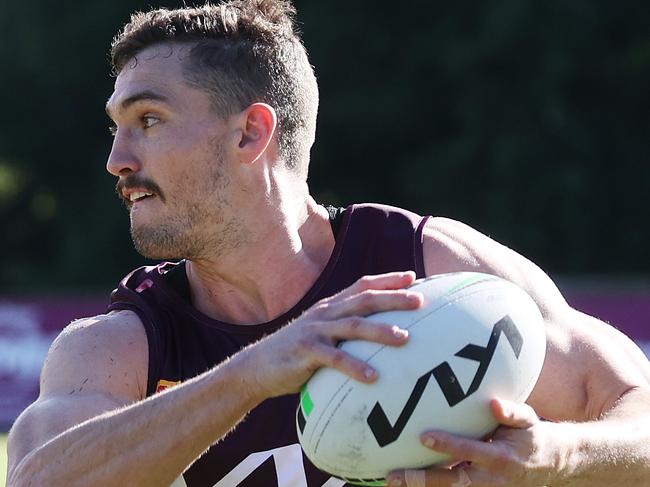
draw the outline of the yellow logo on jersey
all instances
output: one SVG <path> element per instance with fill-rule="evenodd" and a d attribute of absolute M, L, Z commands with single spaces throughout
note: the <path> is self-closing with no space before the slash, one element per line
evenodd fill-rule
<path fill-rule="evenodd" d="M 156 392 L 160 392 L 164 390 L 174 386 L 180 383 L 182 381 L 171 381 L 160 379 L 157 383 Z"/>

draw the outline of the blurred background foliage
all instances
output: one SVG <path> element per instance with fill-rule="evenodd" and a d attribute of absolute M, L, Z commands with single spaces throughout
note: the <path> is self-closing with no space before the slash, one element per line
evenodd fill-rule
<path fill-rule="evenodd" d="M 378 201 L 460 219 L 527 255 L 553 274 L 649 275 L 650 271 L 650 28 L 648 2 L 491 0 L 456 2 L 421 1 L 323 2 L 296 0 L 299 24 L 321 86 L 321 104 L 317 142 L 312 153 L 311 189 L 320 201 L 342 205 L 358 201 Z M 107 54 L 112 37 L 135 9 L 149 9 L 151 2 L 130 0 L 0 1 L 0 250 L 0 292 L 7 294 L 48 291 L 108 292 L 127 271 L 145 261 L 133 251 L 128 232 L 128 217 L 112 190 L 115 180 L 103 170 L 111 142 L 103 107 L 112 90 Z M 154 5 L 176 7 L 183 2 L 164 1 Z"/>

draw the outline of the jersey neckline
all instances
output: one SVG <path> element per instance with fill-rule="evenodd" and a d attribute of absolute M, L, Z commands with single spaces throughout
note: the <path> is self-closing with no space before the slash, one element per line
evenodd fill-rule
<path fill-rule="evenodd" d="M 274 331 L 300 315 L 305 310 L 305 303 L 312 302 L 331 277 L 338 263 L 346 238 L 350 220 L 355 205 L 351 205 L 342 212 L 341 216 L 340 227 L 335 234 L 335 244 L 327 264 L 317 279 L 298 302 L 288 310 L 272 320 L 263 323 L 253 324 L 235 324 L 215 319 L 210 317 L 198 310 L 186 299 L 165 279 L 165 275 L 170 269 L 179 265 L 184 265 L 185 261 L 175 262 L 165 262 L 155 267 L 155 277 L 161 291 L 167 299 L 170 305 L 181 310 L 189 315 L 201 325 L 233 333 L 249 335 L 262 335 Z"/>

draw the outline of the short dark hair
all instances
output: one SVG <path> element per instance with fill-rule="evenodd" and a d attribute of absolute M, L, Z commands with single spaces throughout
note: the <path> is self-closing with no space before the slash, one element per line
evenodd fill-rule
<path fill-rule="evenodd" d="M 229 0 L 216 5 L 208 3 L 199 7 L 188 7 L 170 10 L 164 8 L 132 14 L 130 21 L 114 39 L 111 48 L 111 58 L 114 74 L 118 75 L 130 61 L 137 62 L 137 54 L 151 46 L 164 43 L 188 43 L 192 45 L 189 56 L 182 66 L 185 78 L 191 85 L 208 92 L 216 110 L 224 117 L 237 113 L 256 101 L 267 103 L 276 110 L 278 119 L 277 135 L 280 155 L 288 167 L 306 173 L 309 159 L 309 151 L 314 141 L 318 103 L 318 89 L 314 73 L 301 40 L 294 26 L 295 8 L 286 0 Z"/>

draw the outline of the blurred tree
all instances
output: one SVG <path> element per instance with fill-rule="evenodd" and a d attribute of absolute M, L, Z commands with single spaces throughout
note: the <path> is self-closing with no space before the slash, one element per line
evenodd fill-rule
<path fill-rule="evenodd" d="M 528 255 L 550 271 L 568 273 L 649 273 L 650 174 L 649 145 L 650 11 L 644 2 L 633 0 L 624 3 L 500 0 L 454 2 L 311 2 L 296 0 L 301 28 L 321 85 L 321 106 L 317 142 L 312 154 L 311 187 L 321 201 L 339 204 L 365 200 L 389 202 L 424 212 L 461 219 Z M 110 188 L 115 182 L 103 169 L 111 141 L 102 107 L 113 89 L 106 56 L 112 38 L 134 9 L 148 9 L 150 2 L 132 0 L 48 2 L 27 1 L 2 4 L 0 11 L 0 215 L 2 222 L 0 292 L 79 289 L 93 291 L 110 289 L 124 273 L 145 261 L 131 249 L 127 217 Z M 170 8 L 183 2 L 160 2 Z"/>

